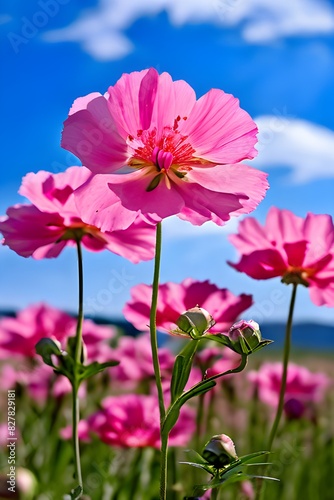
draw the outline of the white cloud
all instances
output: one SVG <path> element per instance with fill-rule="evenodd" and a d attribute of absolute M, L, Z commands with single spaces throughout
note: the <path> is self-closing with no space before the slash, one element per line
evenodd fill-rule
<path fill-rule="evenodd" d="M 129 39 L 122 32 L 129 27 L 138 19 L 142 17 L 156 15 L 163 11 L 167 11 L 170 21 L 175 25 L 182 25 L 186 23 L 200 23 L 207 22 L 222 26 L 236 26 L 242 23 L 242 34 L 246 41 L 253 43 L 264 43 L 282 38 L 287 36 L 324 34 L 334 31 L 334 9 L 327 0 L 294 0 L 290 2 L 276 2 L 271 0 L 133 0 L 100 0 L 97 8 L 83 11 L 78 19 L 65 28 L 45 33 L 44 38 L 50 42 L 72 41 L 80 43 L 85 51 L 97 59 L 104 60 L 110 60 L 120 58 L 131 52 L 133 48 Z"/>
<path fill-rule="evenodd" d="M 288 180 L 295 183 L 305 183 L 317 179 L 334 177 L 334 131 L 316 124 L 303 120 L 281 116 L 266 115 L 258 117 L 255 120 L 259 128 L 259 143 L 257 149 L 260 151 L 258 157 L 252 161 L 252 166 L 266 170 L 271 167 L 289 167 L 291 170 L 291 175 Z"/>

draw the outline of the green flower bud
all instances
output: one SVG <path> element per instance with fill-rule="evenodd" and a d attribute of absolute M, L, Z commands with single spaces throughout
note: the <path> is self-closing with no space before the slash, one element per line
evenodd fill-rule
<path fill-rule="evenodd" d="M 205 446 L 202 453 L 203 458 L 210 464 L 219 469 L 225 466 L 238 459 L 233 441 L 225 433 L 220 435 L 216 435 L 211 438 Z"/>
<path fill-rule="evenodd" d="M 259 348 L 263 343 L 260 329 L 258 323 L 252 320 L 248 321 L 242 320 L 233 325 L 230 329 L 228 335 L 232 343 L 233 349 L 240 354 L 251 354 L 255 350 Z"/>
<path fill-rule="evenodd" d="M 187 335 L 195 339 L 202 337 L 215 323 L 215 322 L 209 312 L 202 308 L 197 306 L 186 311 L 180 316 L 176 322 L 178 329 L 173 331 L 172 333 L 183 335 Z"/>

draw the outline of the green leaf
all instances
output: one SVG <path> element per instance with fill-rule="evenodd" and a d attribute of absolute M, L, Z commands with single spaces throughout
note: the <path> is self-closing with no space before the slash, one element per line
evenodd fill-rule
<path fill-rule="evenodd" d="M 81 496 L 83 492 L 83 489 L 79 484 L 75 489 L 71 490 L 70 497 L 71 495 L 71 500 L 78 500 Z"/>
<path fill-rule="evenodd" d="M 187 343 L 186 345 L 177 357 L 176 357 L 174 366 L 173 371 L 171 383 L 171 399 L 172 403 L 183 393 L 184 388 L 188 381 L 192 365 L 194 355 L 197 349 L 198 345 L 198 341 L 193 340 Z"/>
<path fill-rule="evenodd" d="M 207 461 L 198 453 L 194 450 L 192 449 L 184 450 L 185 454 L 186 453 L 192 463 L 193 462 L 198 463 L 198 464 L 209 465 Z"/>
<path fill-rule="evenodd" d="M 184 461 L 178 463 L 183 464 L 184 464 L 199 468 L 206 471 L 207 472 L 213 475 L 214 473 L 213 469 L 212 471 L 212 465 L 211 467 L 208 463 L 207 465 L 201 464 L 194 462 L 182 462 Z"/>
<path fill-rule="evenodd" d="M 207 339 L 211 340 L 218 343 L 228 347 L 232 349 L 234 351 L 233 346 L 231 341 L 227 335 L 221 334 L 217 333 L 219 334 L 206 334 L 204 338 Z"/>
<path fill-rule="evenodd" d="M 110 360 L 110 361 L 103 363 L 94 362 L 89 365 L 85 366 L 81 365 L 80 370 L 79 380 L 83 380 L 91 377 L 102 371 L 106 368 L 118 365 L 119 361 L 114 360 Z"/>
<path fill-rule="evenodd" d="M 176 423 L 179 416 L 180 410 L 183 405 L 190 399 L 195 396 L 207 392 L 217 384 L 213 381 L 203 381 L 196 385 L 188 391 L 179 396 L 171 406 L 167 412 L 162 428 L 163 433 L 169 433 Z"/>

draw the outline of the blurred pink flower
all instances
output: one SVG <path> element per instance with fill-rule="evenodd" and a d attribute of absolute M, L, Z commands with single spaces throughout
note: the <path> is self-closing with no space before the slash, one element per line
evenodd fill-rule
<path fill-rule="evenodd" d="M 312 372 L 305 367 L 291 363 L 288 365 L 287 384 L 285 394 L 285 405 L 284 409 L 287 416 L 291 418 L 298 418 L 309 414 L 312 409 L 323 400 L 325 393 L 331 382 L 329 378 L 324 373 L 318 372 Z M 282 374 L 282 363 L 264 363 L 258 371 L 250 371 L 247 378 L 257 387 L 260 400 L 269 406 L 277 409 L 281 384 Z"/>
<path fill-rule="evenodd" d="M 43 337 L 48 337 L 54 340 L 62 341 L 75 330 L 76 320 L 64 312 L 45 304 L 39 303 L 28 307 L 18 312 L 16 318 L 5 317 L 0 320 L 0 345 L 2 349 L 15 355 L 20 355 L 28 357 L 33 357 L 36 355 L 35 350 L 36 343 Z"/>
<path fill-rule="evenodd" d="M 236 296 L 227 289 L 220 289 L 215 285 L 207 281 L 200 282 L 191 278 L 187 278 L 179 284 L 169 282 L 169 283 L 159 285 L 159 296 L 157 314 L 157 328 L 167 331 L 175 330 L 176 321 L 181 314 L 197 305 L 202 308 L 206 309 L 216 322 L 214 326 L 210 328 L 210 333 L 226 332 L 235 321 L 240 314 L 252 305 L 252 296 L 244 294 Z M 129 321 L 139 330 L 148 330 L 152 290 L 152 286 L 141 284 L 131 288 L 131 295 L 132 299 L 128 302 L 123 310 L 125 317 Z"/>
<path fill-rule="evenodd" d="M 136 263 L 142 260 L 148 260 L 154 257 L 155 231 L 151 224 L 147 224 L 138 214 L 133 213 L 127 224 L 125 230 L 103 231 L 101 225 L 97 227 L 94 221 L 82 215 L 75 203 L 73 192 L 83 184 L 91 176 L 91 172 L 83 167 L 70 167 L 65 172 L 54 174 L 44 171 L 27 174 L 24 178 L 19 192 L 31 201 L 32 205 L 21 204 L 8 208 L 6 216 L 0 218 L 0 231 L 4 236 L 3 243 L 23 257 L 31 256 L 37 259 L 57 257 L 66 245 L 75 245 L 76 238 L 80 237 L 84 247 L 92 251 L 100 251 L 105 249 L 122 256 Z M 123 226 L 123 213 L 130 213 L 122 207 L 115 194 L 107 212 L 109 217 L 117 220 L 118 226 Z M 90 203 L 85 198 L 84 203 Z"/>
<path fill-rule="evenodd" d="M 195 91 L 184 81 L 173 81 L 168 73 L 159 74 L 154 68 L 123 75 L 114 86 L 110 86 L 106 94 L 92 93 L 75 101 L 64 124 L 62 146 L 76 155 L 94 174 L 104 174 L 95 179 L 95 187 L 99 186 L 98 192 L 90 191 L 90 203 L 85 205 L 78 200 L 83 214 L 89 217 L 101 206 L 100 192 L 105 188 L 105 199 L 114 197 L 110 189 L 120 198 L 123 206 L 132 211 L 140 210 L 145 215 L 149 214 L 159 220 L 174 214 L 199 226 L 209 219 L 221 226 L 233 216 L 251 212 L 263 198 L 267 187 L 266 174 L 240 163 L 243 159 L 251 159 L 257 154 L 255 150 L 257 127 L 248 114 L 240 108 L 238 99 L 217 89 L 213 89 L 196 101 Z"/>
<path fill-rule="evenodd" d="M 154 373 L 150 338 L 149 334 L 144 333 L 135 338 L 128 336 L 122 336 L 119 340 L 118 347 L 113 350 L 114 358 L 119 360 L 120 364 L 111 369 L 110 374 L 112 380 L 116 380 L 122 383 L 123 388 L 124 384 L 133 385 L 145 380 L 147 381 L 154 380 Z M 171 351 L 165 347 L 159 347 L 159 359 L 162 379 L 166 378 L 170 381 L 172 371 L 174 363 L 174 357 Z"/>
<path fill-rule="evenodd" d="M 209 347 L 197 352 L 195 358 L 195 366 L 200 366 L 202 373 L 206 373 L 207 377 L 215 376 L 216 375 L 238 367 L 240 364 L 241 357 L 239 354 L 228 348 Z M 233 375 L 226 375 L 221 381 L 223 382 Z"/>
<path fill-rule="evenodd" d="M 0 320 L 0 346 L 8 361 L 3 361 L 1 369 L 1 376 L 4 388 L 8 390 L 14 388 L 16 384 L 26 387 L 31 397 L 37 401 L 44 401 L 50 392 L 56 397 L 60 397 L 72 390 L 67 378 L 61 375 L 55 375 L 51 367 L 44 364 L 36 353 L 35 346 L 40 339 L 46 337 L 59 341 L 65 351 L 68 337 L 75 335 L 76 327 L 76 320 L 67 314 L 46 304 L 35 304 L 24 309 L 18 313 L 16 318 L 9 318 L 5 317 Z M 88 363 L 95 361 L 104 362 L 115 358 L 114 351 L 107 342 L 115 336 L 115 330 L 112 326 L 98 325 L 89 319 L 83 321 L 83 337 Z M 81 397 L 85 390 L 84 385 L 80 385 Z M 20 363 L 15 362 L 15 366 L 11 363 L 13 359 L 19 359 Z"/>
<path fill-rule="evenodd" d="M 102 405 L 102 409 L 88 418 L 88 425 L 91 432 L 97 434 L 102 441 L 112 446 L 137 448 L 146 447 L 160 448 L 159 412 L 158 401 L 155 396 L 145 395 L 128 394 L 130 395 L 111 396 L 103 400 Z M 184 446 L 189 442 L 195 429 L 194 414 L 190 408 L 184 407 L 181 412 L 178 422 L 170 433 L 170 438 L 169 442 L 170 446 Z"/>
<path fill-rule="evenodd" d="M 238 234 L 230 235 L 230 240 L 242 255 L 239 263 L 235 264 L 228 262 L 231 266 L 255 279 L 266 279 L 281 276 L 284 282 L 298 282 L 309 286 L 311 300 L 317 305 L 334 306 L 334 227 L 332 219 L 329 215 L 317 215 L 310 213 L 304 219 L 287 210 L 281 210 L 273 206 L 269 211 L 264 226 L 260 225 L 255 218 L 249 217 L 240 222 Z"/>

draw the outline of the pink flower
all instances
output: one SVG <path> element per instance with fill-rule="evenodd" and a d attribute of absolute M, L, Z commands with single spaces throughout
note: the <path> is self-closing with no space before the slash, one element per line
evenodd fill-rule
<path fill-rule="evenodd" d="M 317 215 L 310 213 L 304 219 L 287 210 L 281 210 L 273 206 L 269 211 L 265 224 L 261 225 L 252 217 L 247 218 L 239 223 L 239 233 L 230 236 L 230 240 L 242 255 L 239 263 L 235 264 L 228 262 L 231 266 L 255 279 L 266 279 L 281 276 L 283 282 L 288 283 L 294 282 L 303 284 L 309 287 L 311 300 L 317 305 L 334 306 L 334 227 L 332 219 L 329 215 Z"/>
<path fill-rule="evenodd" d="M 115 358 L 119 360 L 120 364 L 112 368 L 110 372 L 111 379 L 128 384 L 138 383 L 142 381 L 147 381 L 154 380 L 154 375 L 151 346 L 149 334 L 145 333 L 135 338 L 128 336 L 124 336 L 120 338 L 118 346 L 113 353 Z M 161 375 L 163 379 L 168 378 L 169 382 L 174 364 L 174 356 L 166 347 L 161 347 L 158 354 L 159 356 Z"/>
<path fill-rule="evenodd" d="M 319 372 L 315 373 L 310 371 L 305 367 L 290 363 L 288 367 L 287 381 L 287 385 L 285 393 L 285 405 L 284 409 L 287 416 L 291 418 L 298 418 L 310 413 L 314 406 L 322 401 L 326 390 L 330 383 L 330 379 L 323 373 Z M 251 371 L 248 375 L 249 380 L 257 387 L 260 400 L 264 403 L 276 409 L 278 404 L 282 375 L 282 363 L 264 363 L 258 371 Z"/>
<path fill-rule="evenodd" d="M 1 348 L 15 355 L 20 355 L 28 357 L 35 357 L 35 345 L 42 337 L 48 337 L 62 342 L 71 332 L 75 331 L 75 319 L 63 312 L 46 304 L 41 303 L 30 306 L 18 313 L 16 318 L 3 317 L 0 321 L 0 342 Z"/>
<path fill-rule="evenodd" d="M 96 434 L 104 442 L 112 446 L 137 448 L 146 447 L 160 448 L 159 411 L 158 402 L 156 396 L 129 394 L 129 395 L 113 396 L 107 397 L 102 403 L 102 409 L 90 417 L 88 421 L 90 431 Z M 179 420 L 171 432 L 169 442 L 170 446 L 185 446 L 190 440 L 195 428 L 193 411 L 189 408 L 184 407 L 181 412 Z"/>
<path fill-rule="evenodd" d="M 132 211 L 139 211 L 159 220 L 174 214 L 199 226 L 209 219 L 221 226 L 233 216 L 251 212 L 262 199 L 268 186 L 265 174 L 240 163 L 243 159 L 252 159 L 256 153 L 255 147 L 257 128 L 254 122 L 246 112 L 239 107 L 239 101 L 231 95 L 215 88 L 196 101 L 194 90 L 184 81 L 173 81 L 168 73 L 158 74 L 156 70 L 152 69 L 124 74 L 117 83 L 109 88 L 106 94 L 92 93 L 75 101 L 64 124 L 62 146 L 73 153 L 95 174 L 112 174 L 99 176 L 99 180 L 95 180 L 95 186 L 100 185 L 100 191 L 105 186 L 105 200 L 111 195 L 110 189 L 119 196 L 124 207 Z M 85 206 L 77 200 L 86 217 L 100 207 L 101 196 L 91 191 L 91 203 Z"/>
<path fill-rule="evenodd" d="M 92 218 L 84 217 L 76 205 L 73 192 L 87 181 L 91 175 L 90 171 L 83 167 L 70 167 L 64 173 L 53 174 L 43 171 L 26 175 L 19 192 L 31 201 L 32 205 L 16 205 L 7 209 L 7 216 L 0 218 L 0 230 L 4 236 L 4 243 L 20 255 L 24 257 L 32 256 L 37 259 L 57 257 L 66 245 L 75 245 L 75 240 L 80 238 L 84 247 L 92 251 L 100 251 L 105 249 L 122 256 L 136 263 L 142 260 L 147 260 L 153 258 L 154 254 L 155 232 L 154 227 L 146 222 L 136 213 L 123 209 L 117 197 L 113 195 L 113 201 L 109 200 L 108 210 L 105 210 L 105 215 L 113 219 L 117 219 L 113 227 L 117 229 L 125 227 L 125 230 L 104 231 L 102 225 L 96 226 L 96 215 Z M 81 202 L 88 204 L 90 200 L 86 198 Z M 125 213 L 127 224 L 123 223 Z"/>
<path fill-rule="evenodd" d="M 216 322 L 214 326 L 210 328 L 210 333 L 226 332 L 241 313 L 252 305 L 252 296 L 244 294 L 236 296 L 226 289 L 220 289 L 215 285 L 207 281 L 201 282 L 187 277 L 182 283 L 178 284 L 170 282 L 159 286 L 159 295 L 157 315 L 157 324 L 158 328 L 168 331 L 174 330 L 178 318 L 183 312 L 196 306 L 197 305 L 207 310 Z M 131 288 L 131 301 L 127 303 L 123 311 L 126 318 L 139 330 L 148 330 L 152 290 L 152 286 L 141 284 Z"/>
<path fill-rule="evenodd" d="M 209 347 L 199 351 L 196 355 L 195 360 L 195 364 L 201 368 L 202 373 L 207 372 L 207 378 L 227 371 L 235 368 L 239 366 L 241 358 L 239 354 L 228 348 Z M 229 379 L 233 375 L 228 375 L 221 379 L 223 383 L 228 377 Z"/>

